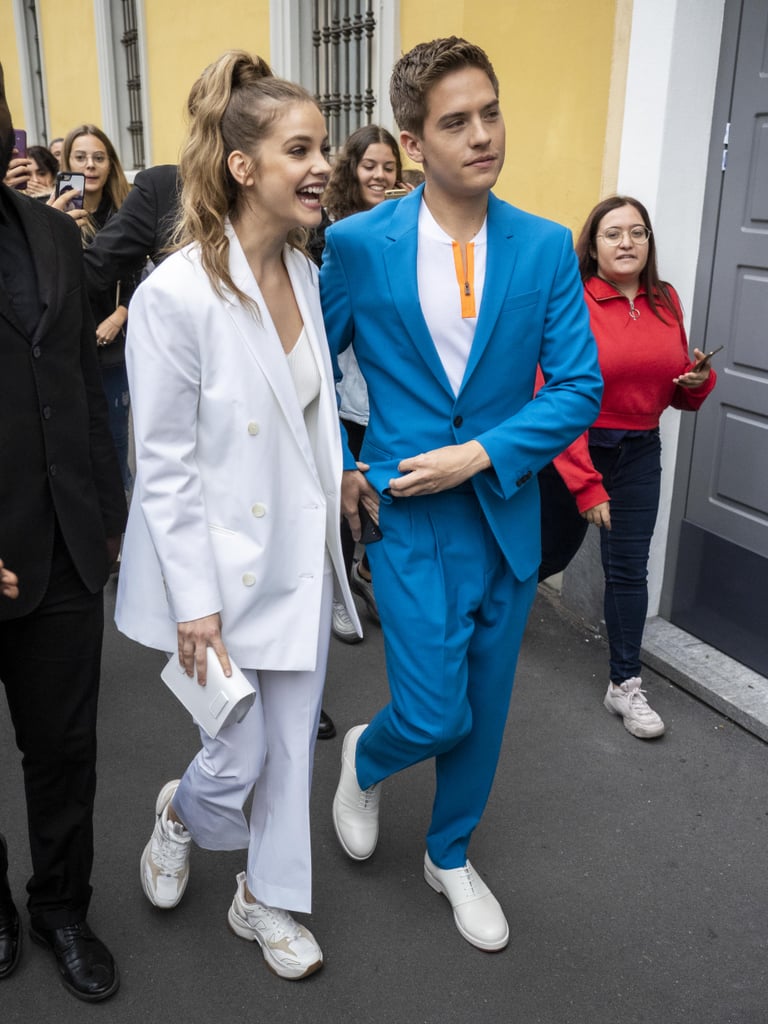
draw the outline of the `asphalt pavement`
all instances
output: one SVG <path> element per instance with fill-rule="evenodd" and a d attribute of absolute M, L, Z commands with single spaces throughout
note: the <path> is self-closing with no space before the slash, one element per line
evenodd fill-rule
<path fill-rule="evenodd" d="M 466 944 L 454 927 L 449 905 L 423 882 L 422 861 L 434 779 L 431 764 L 419 765 L 384 784 L 379 847 L 370 861 L 357 865 L 346 858 L 335 840 L 330 814 L 344 730 L 371 717 L 387 696 L 381 632 L 364 618 L 366 641 L 354 647 L 332 642 L 325 706 L 338 725 L 338 738 L 318 744 L 312 806 L 314 837 L 314 908 L 309 923 L 325 953 L 325 969 L 297 984 L 270 974 L 256 946 L 232 936 L 225 920 L 244 855 L 193 850 L 191 881 L 181 906 L 168 913 L 151 908 L 139 889 L 138 859 L 152 828 L 155 795 L 165 781 L 179 775 L 197 748 L 195 729 L 158 679 L 164 658 L 121 637 L 111 623 L 115 583 L 109 583 L 103 668 L 94 893 L 89 922 L 115 953 L 123 983 L 116 997 L 97 1006 L 79 1003 L 60 986 L 51 956 L 27 939 L 18 971 L 0 984 L 0 1024 L 145 1024 L 294 1024 L 312 1021 L 351 1024 L 763 1024 L 768 1020 L 766 882 L 768 819 L 768 760 L 765 743 L 652 671 L 644 674 L 650 700 L 667 724 L 666 736 L 651 742 L 636 740 L 601 705 L 607 681 L 605 641 L 561 611 L 556 599 L 542 589 L 534 605 L 520 661 L 497 779 L 487 811 L 470 847 L 470 858 L 504 905 L 512 935 L 506 951 L 487 955 Z M 8 837 L 13 891 L 21 907 L 29 865 L 21 774 L 6 705 L 0 700 L 0 828 Z"/>

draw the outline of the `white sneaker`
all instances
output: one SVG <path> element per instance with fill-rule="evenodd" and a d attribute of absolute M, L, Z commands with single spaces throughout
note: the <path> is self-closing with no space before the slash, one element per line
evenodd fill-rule
<path fill-rule="evenodd" d="M 333 802 L 333 822 L 338 839 L 347 855 L 356 861 L 365 860 L 373 854 L 378 840 L 379 824 L 380 783 L 362 791 L 358 783 L 355 766 L 355 755 L 358 739 L 367 726 L 359 725 L 348 731 L 343 742 L 340 779 Z"/>
<path fill-rule="evenodd" d="M 658 714 L 649 707 L 644 691 L 640 689 L 642 680 L 638 677 L 631 677 L 617 687 L 610 683 L 604 700 L 604 705 L 608 711 L 623 718 L 624 727 L 634 736 L 645 739 L 661 736 L 665 730 L 664 723 Z"/>
<path fill-rule="evenodd" d="M 453 869 L 439 869 L 426 852 L 424 864 L 424 878 L 433 890 L 446 896 L 452 906 L 455 923 L 461 935 L 470 943 L 483 951 L 494 952 L 503 949 L 509 941 L 509 928 L 501 906 L 486 884 L 467 860 L 464 867 Z"/>
<path fill-rule="evenodd" d="M 234 933 L 245 940 L 258 942 L 268 967 L 278 976 L 291 980 L 304 978 L 320 969 L 323 964 L 323 954 L 316 940 L 309 930 L 295 921 L 287 911 L 262 904 L 248 902 L 245 897 L 245 872 L 240 872 L 237 877 L 238 887 L 228 914 L 228 923 Z"/>
<path fill-rule="evenodd" d="M 343 602 L 334 600 L 332 606 L 332 631 L 335 637 L 345 643 L 352 644 L 359 642 L 364 638 L 358 634 Z"/>
<path fill-rule="evenodd" d="M 187 886 L 189 875 L 189 860 L 191 845 L 191 835 L 182 825 L 168 818 L 168 808 L 179 784 L 180 779 L 167 782 L 160 792 L 155 806 L 156 820 L 152 835 L 142 854 L 140 869 L 141 884 L 145 894 L 153 905 L 162 909 L 171 909 L 179 903 Z"/>

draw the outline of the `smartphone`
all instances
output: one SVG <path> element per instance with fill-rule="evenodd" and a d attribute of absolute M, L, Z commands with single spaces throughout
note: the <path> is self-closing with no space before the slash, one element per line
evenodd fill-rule
<path fill-rule="evenodd" d="M 66 192 L 76 190 L 80 192 L 79 196 L 74 196 L 68 205 L 67 209 L 82 209 L 85 185 L 85 175 L 82 173 L 59 171 L 56 176 L 55 194 L 56 198 Z"/>
<path fill-rule="evenodd" d="M 27 134 L 25 130 L 21 129 L 16 129 L 14 132 L 14 148 L 16 151 L 16 158 L 27 158 Z"/>
<path fill-rule="evenodd" d="M 23 158 L 27 158 L 27 134 L 25 130 L 21 129 L 14 129 L 14 138 L 13 149 L 14 147 L 13 159 Z M 22 182 L 14 186 L 18 190 L 22 191 L 26 189 L 27 182 L 26 179 Z"/>
<path fill-rule="evenodd" d="M 385 199 L 389 199 L 400 198 L 409 194 L 409 189 L 401 187 L 391 189 L 384 191 Z"/>
<path fill-rule="evenodd" d="M 361 525 L 361 532 L 360 543 L 367 545 L 374 543 L 382 539 L 383 534 L 378 526 L 373 520 L 361 501 L 358 508 Z"/>
<path fill-rule="evenodd" d="M 706 354 L 704 357 L 696 362 L 691 372 L 697 372 L 707 366 L 714 355 L 721 351 L 724 347 L 724 345 L 720 345 L 720 346 Z"/>

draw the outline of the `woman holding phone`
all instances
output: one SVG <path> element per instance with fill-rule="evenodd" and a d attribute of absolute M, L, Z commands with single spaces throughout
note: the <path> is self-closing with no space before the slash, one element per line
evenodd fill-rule
<path fill-rule="evenodd" d="M 590 213 L 575 245 L 604 381 L 602 408 L 591 430 L 554 461 L 555 475 L 540 474 L 544 563 L 550 562 L 548 573 L 565 565 L 575 550 L 558 560 L 558 539 L 569 537 L 568 522 L 581 514 L 584 532 L 590 523 L 600 528 L 601 554 L 605 579 L 604 612 L 610 655 L 610 679 L 604 701 L 605 709 L 622 718 L 625 728 L 637 738 L 650 739 L 664 734 L 664 722 L 650 707 L 641 686 L 640 650 L 647 609 L 647 562 L 659 503 L 661 468 L 660 415 L 668 407 L 695 412 L 715 386 L 716 376 L 700 349 L 690 359 L 680 300 L 671 285 L 659 279 L 654 238 L 647 209 L 636 198 L 614 195 L 600 202 Z M 562 479 L 573 497 L 562 498 Z"/>
<path fill-rule="evenodd" d="M 63 171 L 82 174 L 84 178 L 82 209 L 67 210 L 80 224 L 83 247 L 87 247 L 96 235 L 120 207 L 131 189 L 111 140 L 94 124 L 82 124 L 70 131 L 64 141 L 61 164 Z M 109 407 L 110 428 L 117 452 L 126 495 L 130 490 L 132 481 L 128 463 L 129 445 L 129 396 L 125 358 L 125 330 L 128 313 L 128 304 L 137 282 L 131 278 L 120 281 L 115 288 L 110 288 L 96 299 L 91 295 L 91 305 L 96 325 L 96 341 L 103 384 Z M 54 201 L 61 209 L 61 201 Z"/>
<path fill-rule="evenodd" d="M 201 731 L 202 748 L 180 779 L 164 784 L 155 803 L 154 829 L 141 858 L 142 890 L 155 906 L 169 910 L 180 902 L 187 884 L 191 841 L 213 850 L 248 850 L 227 920 L 236 935 L 259 944 L 269 969 L 286 979 L 301 979 L 322 967 L 323 955 L 313 935 L 291 915 L 311 909 L 310 784 L 328 650 L 334 580 L 354 624 L 359 625 L 344 571 L 339 533 L 342 457 L 332 371 L 319 300 L 317 270 L 302 248 L 307 231 L 321 222 L 321 195 L 330 172 L 325 121 L 315 101 L 304 88 L 274 77 L 264 60 L 233 50 L 205 70 L 193 87 L 188 102 L 191 128 L 178 165 L 183 186 L 177 250 L 138 288 L 132 303 L 127 352 L 137 452 L 137 480 L 125 539 L 116 618 L 122 632 L 148 646 L 177 653 L 192 686 L 206 683 L 207 648 L 211 647 L 228 675 L 231 657 L 256 690 L 256 701 L 242 722 L 222 727 L 215 740 Z M 242 810 L 251 797 L 250 821 Z"/>

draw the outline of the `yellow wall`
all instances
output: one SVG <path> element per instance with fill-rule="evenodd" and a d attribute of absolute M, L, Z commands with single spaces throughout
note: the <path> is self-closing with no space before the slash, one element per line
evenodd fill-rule
<path fill-rule="evenodd" d="M 38 7 L 40 19 L 42 56 L 47 84 L 49 122 L 53 138 L 66 135 L 71 128 L 83 123 L 94 123 L 100 127 L 103 121 L 101 104 L 93 5 L 93 0 L 67 0 L 66 4 L 54 0 L 40 0 Z"/>
<path fill-rule="evenodd" d="M 151 126 L 152 158 L 154 163 L 176 163 L 185 131 L 185 106 L 190 87 L 203 69 L 227 49 L 245 49 L 269 60 L 269 0 L 252 0 L 248 3 L 235 2 L 229 14 L 222 12 L 227 3 L 158 3 L 145 0 L 146 34 L 151 43 L 148 47 L 148 87 L 151 100 Z"/>
<path fill-rule="evenodd" d="M 507 159 L 496 189 L 500 196 L 524 208 L 562 222 L 577 231 L 590 208 L 615 182 L 622 117 L 631 0 L 401 0 L 401 47 L 405 51 L 418 42 L 451 34 L 462 35 L 486 48 L 498 74 L 507 132 Z M 269 58 L 269 0 L 220 0 L 206 4 L 184 0 L 144 0 L 148 67 L 143 84 L 150 112 L 149 132 L 152 163 L 175 162 L 185 133 L 184 105 L 191 84 L 203 68 L 227 48 L 242 48 Z M 57 136 L 84 119 L 102 124 L 92 0 L 38 0 L 52 131 Z M 11 3 L 0 3 L 0 39 L 13 41 L 0 55 L 5 64 L 9 103 L 20 128 L 23 118 Z"/>
<path fill-rule="evenodd" d="M 20 79 L 20 70 L 16 46 L 15 23 L 11 3 L 2 3 L 0 7 L 0 50 L 0 61 L 3 65 L 6 97 L 14 124 L 18 128 L 25 128 Z"/>
<path fill-rule="evenodd" d="M 504 199 L 533 212 L 555 219 L 577 230 L 600 196 L 610 87 L 616 0 L 535 0 L 506 0 L 502 3 L 458 0 L 403 0 L 401 7 L 401 42 L 404 52 L 420 41 L 453 34 L 462 36 L 482 46 L 490 56 L 500 82 L 501 103 L 507 130 L 507 160 L 495 190 Z"/>

